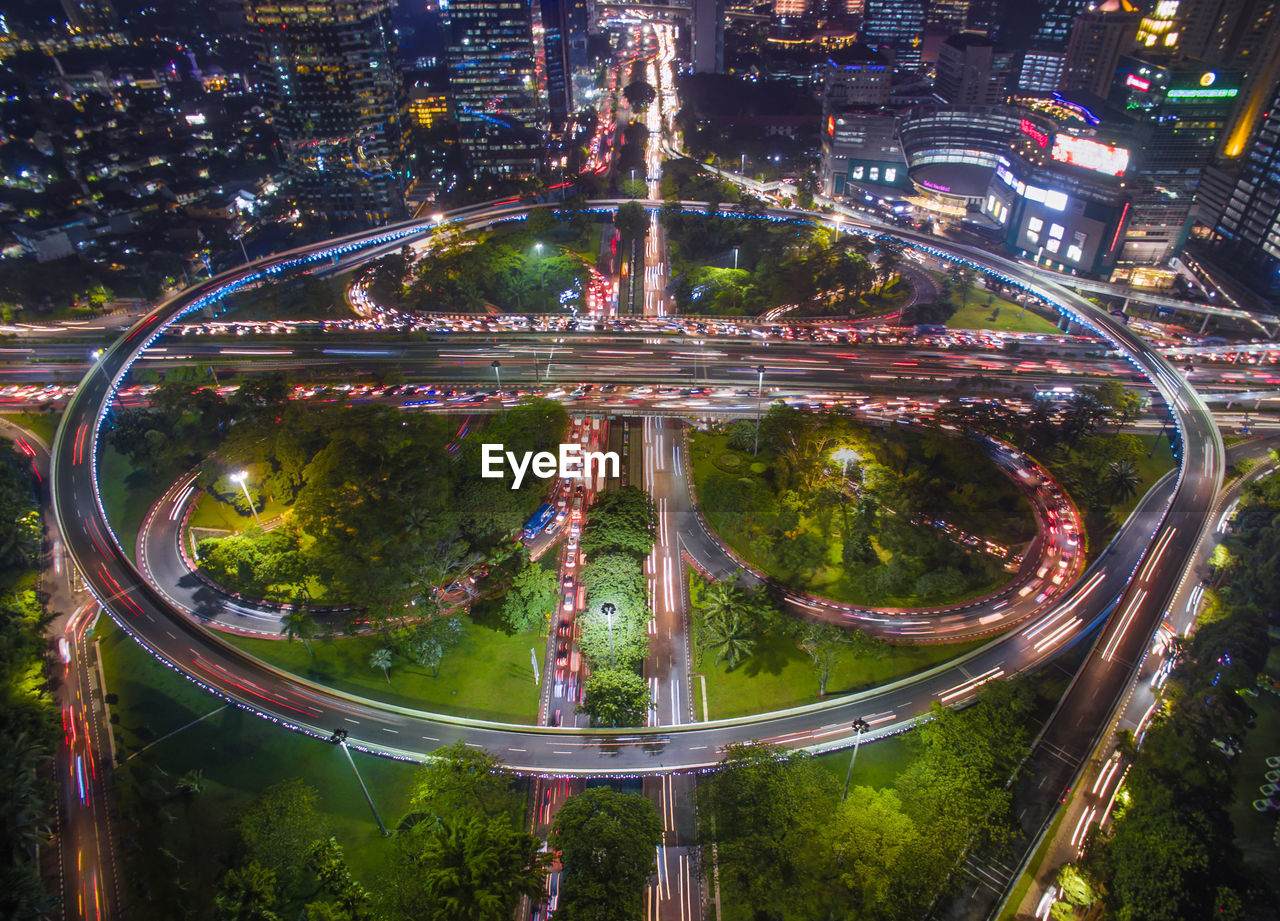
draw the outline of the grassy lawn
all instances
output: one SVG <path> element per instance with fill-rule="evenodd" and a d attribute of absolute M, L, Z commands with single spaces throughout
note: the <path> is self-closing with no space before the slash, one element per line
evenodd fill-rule
<path fill-rule="evenodd" d="M 1030 310 L 1023 312 L 1022 306 L 997 295 L 991 297 L 991 306 L 987 305 L 988 293 L 975 288 L 969 295 L 967 305 L 959 309 L 944 325 L 954 329 L 977 329 L 1061 335 L 1061 331 L 1052 323 Z M 999 315 L 992 319 L 993 307 L 999 307 Z"/>
<path fill-rule="evenodd" d="M 817 702 L 818 677 L 810 658 L 790 636 L 767 636 L 757 647 L 757 651 L 732 671 L 709 654 L 699 663 L 695 652 L 694 671 L 705 675 L 708 712 L 710 719 L 730 718 Z M 847 655 L 833 667 L 827 687 L 829 697 L 850 693 L 898 679 L 954 658 L 987 642 L 990 638 L 955 644 L 891 645 L 880 658 L 855 658 Z M 700 578 L 690 570 L 688 575 L 691 602 L 696 606 Z M 695 680 L 695 713 L 701 714 L 701 680 Z M 695 651 L 698 623 L 695 613 L 692 625 Z"/>
<path fill-rule="evenodd" d="M 223 869 L 214 857 L 231 849 L 233 816 L 266 787 L 296 777 L 319 790 L 320 807 L 347 853 L 354 875 L 367 883 L 391 852 L 393 844 L 380 836 L 345 757 L 330 744 L 285 730 L 210 695 L 154 659 L 104 617 L 97 625 L 108 692 L 118 697 L 111 707 L 118 754 L 125 758 L 154 743 L 118 769 L 116 787 L 121 815 L 122 850 L 130 857 L 130 874 L 145 884 L 149 878 L 174 874 L 174 866 L 166 858 L 181 860 L 183 876 L 200 882 L 193 890 L 202 900 L 210 896 Z M 352 752 L 386 824 L 396 824 L 406 809 L 416 765 Z M 173 792 L 173 782 L 189 770 L 202 769 L 207 787 L 200 794 L 187 798 Z M 129 898 L 137 917 L 155 918 L 142 898 Z"/>
<path fill-rule="evenodd" d="M 27 429 L 42 438 L 51 448 L 61 414 L 60 412 L 44 412 L 40 413 L 26 412 L 0 414 L 0 418 L 4 418 L 12 423 Z"/>
<path fill-rule="evenodd" d="M 108 446 L 102 450 L 98 464 L 101 500 L 108 519 L 130 559 L 134 559 L 136 538 L 146 513 L 178 476 L 178 471 L 155 477 L 136 469 L 130 459 Z"/>
<path fill-rule="evenodd" d="M 1247 702 L 1257 711 L 1257 724 L 1246 735 L 1243 749 L 1235 767 L 1235 785 L 1234 796 L 1228 811 L 1233 825 L 1236 845 L 1241 849 L 1246 862 L 1261 879 L 1268 880 L 1274 896 L 1280 899 L 1280 880 L 1276 873 L 1280 852 L 1275 842 L 1277 823 L 1276 813 L 1258 813 L 1252 807 L 1252 802 L 1262 796 L 1258 788 L 1265 783 L 1265 775 L 1271 768 L 1266 767 L 1266 758 L 1280 755 L 1280 697 L 1273 693 L 1262 692 Z M 1280 675 L 1280 646 L 1273 645 L 1265 670 L 1268 675 Z"/>
<path fill-rule="evenodd" d="M 351 693 L 367 696 L 401 706 L 504 722 L 532 724 L 536 719 L 539 700 L 538 685 L 533 683 L 529 649 L 544 650 L 546 637 L 523 634 L 511 635 L 479 625 L 464 616 L 465 632 L 459 645 L 446 653 L 435 678 L 429 668 L 408 664 L 400 657 L 389 671 L 390 684 L 381 672 L 368 666 L 370 653 L 387 644 L 378 635 L 311 640 L 314 659 L 300 641 L 257 639 L 224 634 L 224 638 L 259 659 L 313 681 Z"/>
<path fill-rule="evenodd" d="M 1168 438 L 1152 434 L 1143 434 L 1137 436 L 1150 453 L 1158 438 L 1159 442 L 1151 456 L 1142 455 L 1136 464 L 1141 480 L 1133 498 L 1113 508 L 1118 520 L 1123 521 L 1136 506 L 1138 502 L 1157 481 L 1176 466 Z"/>
<path fill-rule="evenodd" d="M 208 492 L 203 492 L 197 501 L 189 523 L 190 527 L 238 532 L 247 530 L 256 524 L 252 515 L 242 515 L 231 505 Z M 289 508 L 272 498 L 268 499 L 264 507 L 257 511 L 264 524 L 282 515 Z"/>
<path fill-rule="evenodd" d="M 784 584 L 840 602 L 899 607 L 940 606 L 987 595 L 1012 578 L 996 558 L 972 554 L 961 557 L 965 580 L 958 588 L 923 603 L 912 589 L 900 594 L 871 593 L 854 580 L 870 567 L 868 563 L 847 565 L 842 558 L 842 533 L 837 520 L 825 536 L 819 518 L 802 511 L 789 538 L 799 534 L 817 539 L 821 552 L 797 575 L 787 568 L 780 552 L 766 549 L 749 531 L 757 525 L 717 503 L 707 485 L 735 475 L 740 483 L 756 482 L 773 491 L 767 470 L 774 457 L 763 445 L 758 459 L 730 447 L 728 434 L 697 432 L 691 440 L 692 475 L 707 524 L 747 563 Z M 955 485 L 950 497 L 963 497 L 963 505 L 949 501 L 933 512 L 951 523 L 1007 547 L 1014 547 L 1034 536 L 1034 518 L 1028 499 L 975 446 L 951 441 L 945 445 L 948 468 L 943 472 Z M 851 431 L 861 455 L 875 460 L 882 448 L 874 428 L 854 426 Z M 924 542 L 948 543 L 948 538 L 922 524 L 911 529 Z M 873 537 L 880 563 L 888 563 L 892 555 Z M 922 439 L 920 445 L 908 444 L 906 451 L 925 445 Z M 877 528 L 886 527 L 884 518 Z"/>

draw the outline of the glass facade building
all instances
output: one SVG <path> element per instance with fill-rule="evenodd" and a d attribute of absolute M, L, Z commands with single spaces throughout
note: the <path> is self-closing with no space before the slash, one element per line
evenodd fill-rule
<path fill-rule="evenodd" d="M 407 98 L 399 69 L 389 0 L 250 0 L 246 5 L 246 24 L 256 48 L 259 80 L 278 138 L 292 198 L 301 211 L 335 220 L 378 223 L 404 216 L 407 179 Z"/>

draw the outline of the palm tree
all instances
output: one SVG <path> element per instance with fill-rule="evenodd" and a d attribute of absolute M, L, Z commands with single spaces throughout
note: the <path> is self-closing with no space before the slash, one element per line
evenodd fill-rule
<path fill-rule="evenodd" d="M 420 825 L 424 839 L 420 860 L 420 883 L 428 901 L 419 917 L 427 921 L 505 921 L 521 897 L 536 899 L 542 894 L 546 871 L 546 856 L 539 852 L 539 842 L 536 837 L 512 826 L 508 819 L 474 816 L 465 822 Z"/>
<path fill-rule="evenodd" d="M 741 607 L 731 610 L 726 616 L 705 619 L 701 633 L 700 642 L 704 650 L 716 650 L 716 662 L 725 662 L 728 669 L 733 670 L 744 660 L 754 653 L 756 646 L 756 638 L 752 629 L 750 619 Z"/>
<path fill-rule="evenodd" d="M 713 582 L 705 586 L 702 592 L 699 607 L 705 621 L 722 620 L 736 607 L 741 604 L 740 592 L 734 579 Z"/>
<path fill-rule="evenodd" d="M 369 664 L 371 668 L 382 669 L 389 685 L 389 677 L 389 669 L 392 664 L 392 651 L 384 646 L 373 651 L 369 658 Z"/>
<path fill-rule="evenodd" d="M 1127 501 L 1135 495 L 1141 482 L 1141 478 L 1135 464 L 1128 460 L 1118 460 L 1112 462 L 1105 468 L 1102 479 L 1102 487 L 1112 504 L 1119 504 Z"/>
<path fill-rule="evenodd" d="M 313 659 L 314 653 L 309 643 L 309 639 L 315 636 L 319 631 L 319 626 L 312 615 L 304 609 L 295 609 L 285 613 L 281 619 L 281 633 L 285 634 L 288 640 L 300 639 Z"/>

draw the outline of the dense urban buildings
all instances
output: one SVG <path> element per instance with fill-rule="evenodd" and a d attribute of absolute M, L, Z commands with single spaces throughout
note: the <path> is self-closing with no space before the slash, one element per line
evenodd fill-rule
<path fill-rule="evenodd" d="M 388 0 L 322 0 L 301 4 L 286 0 L 247 0 L 246 22 L 258 53 L 257 78 L 277 132 L 290 190 L 300 210 L 339 221 L 382 222 L 404 215 L 409 172 L 407 156 L 407 103 Z"/>
<path fill-rule="evenodd" d="M 1141 14 L 1128 0 L 1108 0 L 1083 12 L 1076 18 L 1068 41 L 1062 75 L 1058 87 L 1069 93 L 1082 91 L 1104 98 L 1110 90 L 1116 66 L 1121 55 L 1131 50 L 1136 36 Z"/>

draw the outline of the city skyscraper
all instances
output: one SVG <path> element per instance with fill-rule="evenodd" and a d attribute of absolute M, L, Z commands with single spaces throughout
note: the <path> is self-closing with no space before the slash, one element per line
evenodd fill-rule
<path fill-rule="evenodd" d="M 336 220 L 376 223 L 404 216 L 407 179 L 406 97 L 398 65 L 389 0 L 312 0 L 304 5 L 292 0 L 247 0 L 245 21 L 257 53 L 258 77 L 276 131 L 292 197 L 301 210 Z"/>
<path fill-rule="evenodd" d="M 530 175 L 538 170 L 543 143 L 534 66 L 535 54 L 530 0 L 453 0 L 443 8 L 447 30 L 446 61 L 460 140 L 474 170 L 513 176 Z M 562 71 L 564 83 L 568 84 L 568 75 Z"/>
<path fill-rule="evenodd" d="M 1016 55 L 1012 52 L 998 50 L 994 41 L 987 37 L 973 33 L 960 33 L 948 37 L 939 48 L 935 93 L 952 105 L 994 105 L 1003 103 L 1008 95 L 1010 78 L 1014 70 Z"/>
<path fill-rule="evenodd" d="M 1240 73 L 1210 69 L 1201 62 L 1176 55 L 1138 54 L 1120 57 L 1110 100 L 1133 118 L 1142 141 L 1133 187 L 1133 205 L 1122 259 L 1143 264 L 1160 264 L 1182 247 L 1189 233 L 1196 196 L 1203 171 L 1210 164 L 1240 90 Z"/>
<path fill-rule="evenodd" d="M 1142 15 L 1138 9 L 1126 0 L 1104 0 L 1106 1 L 1081 13 L 1076 19 L 1069 38 L 1061 83 L 1062 90 L 1069 92 L 1084 91 L 1100 97 L 1106 96 L 1112 84 L 1117 63 L 1121 55 L 1132 49 Z"/>
<path fill-rule="evenodd" d="M 926 17 L 925 0 L 867 0 L 861 37 L 866 44 L 890 49 L 899 68 L 910 70 L 919 69 L 922 59 L 922 43 Z"/>
<path fill-rule="evenodd" d="M 1238 179 L 1216 228 L 1218 244 L 1223 260 L 1239 271 L 1241 279 L 1268 296 L 1280 295 L 1280 90 L 1273 88 L 1268 112 L 1249 145 Z"/>

